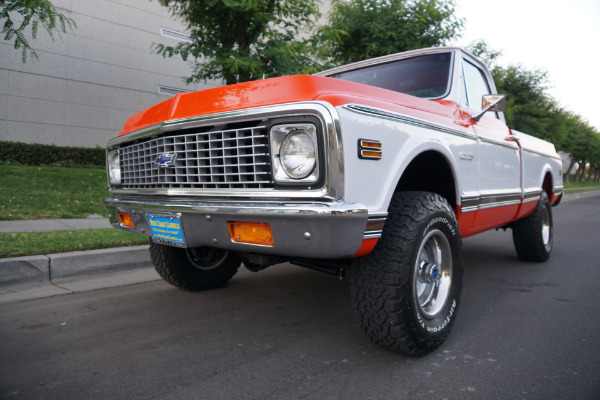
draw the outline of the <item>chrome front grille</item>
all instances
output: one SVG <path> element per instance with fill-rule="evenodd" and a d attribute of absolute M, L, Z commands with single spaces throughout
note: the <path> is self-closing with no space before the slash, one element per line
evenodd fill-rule
<path fill-rule="evenodd" d="M 160 189 L 164 188 L 199 189 L 252 189 L 273 188 L 271 177 L 270 158 L 267 131 L 265 126 L 202 132 L 190 132 L 155 138 L 142 142 L 121 147 L 120 154 L 122 177 L 122 189 Z M 173 159 L 173 163 L 164 161 Z"/>

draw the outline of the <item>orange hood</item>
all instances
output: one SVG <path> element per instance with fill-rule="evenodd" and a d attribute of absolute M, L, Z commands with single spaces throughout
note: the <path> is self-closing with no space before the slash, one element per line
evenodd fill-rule
<path fill-rule="evenodd" d="M 441 115 L 456 114 L 456 104 L 444 101 L 434 102 L 371 86 L 324 77 L 304 75 L 295 75 L 248 82 L 205 90 L 199 92 L 178 94 L 173 98 L 151 107 L 128 118 L 119 136 L 166 121 L 257 107 L 306 101 L 323 100 L 336 106 L 354 102 L 374 106 L 382 106 L 391 111 L 406 112 L 406 108 L 420 110 Z"/>

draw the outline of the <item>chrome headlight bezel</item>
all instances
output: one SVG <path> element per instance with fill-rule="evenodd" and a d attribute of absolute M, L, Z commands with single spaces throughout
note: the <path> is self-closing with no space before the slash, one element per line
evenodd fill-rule
<path fill-rule="evenodd" d="M 317 125 L 307 122 L 305 123 L 284 123 L 273 125 L 270 129 L 270 136 L 272 175 L 273 179 L 276 184 L 286 184 L 305 185 L 317 183 L 320 177 L 320 150 L 318 130 Z M 285 153 L 287 147 L 290 152 L 290 147 L 285 145 L 295 138 L 302 137 L 301 141 L 304 142 L 304 154 Z M 285 161 L 287 157 L 289 162 L 292 157 L 299 156 L 301 162 L 303 154 L 306 158 L 303 165 L 302 163 L 296 171 Z"/>
<path fill-rule="evenodd" d="M 119 149 L 107 151 L 107 171 L 109 183 L 109 187 L 117 187 L 121 186 L 122 179 L 121 172 L 120 160 Z"/>

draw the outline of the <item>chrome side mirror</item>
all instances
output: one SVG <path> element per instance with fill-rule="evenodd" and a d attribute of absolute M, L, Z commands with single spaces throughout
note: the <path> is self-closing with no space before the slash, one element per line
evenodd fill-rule
<path fill-rule="evenodd" d="M 489 111 L 497 112 L 501 112 L 505 111 L 506 107 L 506 95 L 496 94 L 491 94 L 489 95 L 484 95 L 482 98 L 482 111 L 472 117 L 475 121 L 479 121 L 484 114 Z"/>

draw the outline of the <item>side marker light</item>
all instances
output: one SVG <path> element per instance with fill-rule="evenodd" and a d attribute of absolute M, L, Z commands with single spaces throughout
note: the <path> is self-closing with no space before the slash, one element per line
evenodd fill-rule
<path fill-rule="evenodd" d="M 361 159 L 365 159 L 378 160 L 382 158 L 382 143 L 378 141 L 373 140 L 359 139 L 358 142 L 358 157 Z"/>

